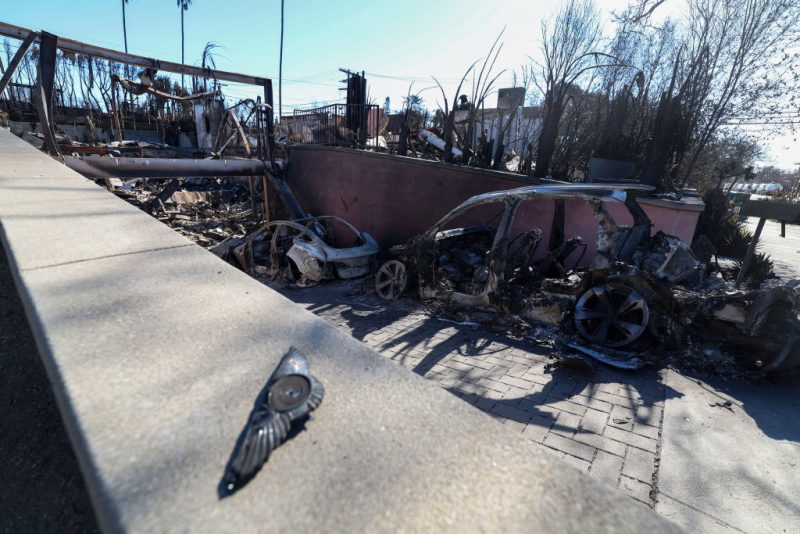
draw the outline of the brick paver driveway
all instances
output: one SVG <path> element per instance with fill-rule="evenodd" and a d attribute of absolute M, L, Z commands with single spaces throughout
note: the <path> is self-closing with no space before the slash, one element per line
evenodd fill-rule
<path fill-rule="evenodd" d="M 486 412 L 581 470 L 615 485 L 635 499 L 652 507 L 656 499 L 660 435 L 666 390 L 656 371 L 620 372 L 597 364 L 593 375 L 581 376 L 558 369 L 546 371 L 549 348 L 538 346 L 533 340 L 517 340 L 476 325 L 462 324 L 427 315 L 416 301 L 405 299 L 388 305 L 364 289 L 370 284 L 366 282 L 335 282 L 304 289 L 269 284 L 275 289 L 336 327 L 362 341 L 386 357 L 404 365 Z"/>

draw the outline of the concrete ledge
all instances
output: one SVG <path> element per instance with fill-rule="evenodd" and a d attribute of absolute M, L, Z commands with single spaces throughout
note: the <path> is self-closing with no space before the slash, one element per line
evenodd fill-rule
<path fill-rule="evenodd" d="M 527 185 L 535 185 L 551 183 L 562 183 L 555 180 L 536 178 L 507 171 L 474 167 L 445 163 L 441 161 L 427 160 L 409 156 L 403 156 L 366 150 L 361 150 L 344 147 L 317 145 L 307 145 L 299 144 L 290 146 L 289 151 L 307 151 L 319 153 L 332 152 L 339 152 L 361 158 L 370 158 L 380 160 L 389 160 L 423 167 L 444 169 L 453 171 L 456 176 L 468 179 L 474 179 L 478 176 L 508 180 L 519 183 L 519 187 Z"/>
<path fill-rule="evenodd" d="M 439 387 L 385 359 L 226 263 L 172 232 L 138 210 L 65 170 L 62 187 L 48 179 L 53 161 L 0 128 L 0 224 L 11 267 L 103 529 L 107 531 L 363 531 L 380 530 L 433 531 L 463 529 L 489 531 L 670 531 L 676 527 L 614 490 L 586 477 Z M 326 387 L 326 399 L 302 433 L 279 449 L 253 481 L 234 496 L 220 501 L 216 492 L 224 467 L 257 395 L 277 362 L 292 344 L 308 355 L 314 373 Z M 28 172 L 44 174 L 41 184 L 20 177 L 19 160 Z M 47 218 L 47 210 L 64 216 Z"/>

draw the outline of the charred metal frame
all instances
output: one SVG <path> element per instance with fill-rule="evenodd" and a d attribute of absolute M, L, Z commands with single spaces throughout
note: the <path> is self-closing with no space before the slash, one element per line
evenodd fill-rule
<path fill-rule="evenodd" d="M 37 34 L 34 32 L 30 32 L 25 37 L 20 46 L 11 60 L 6 70 L 0 80 L 0 96 L 4 92 L 5 88 L 9 85 L 14 72 L 27 51 L 37 38 Z"/>
<path fill-rule="evenodd" d="M 203 177 L 228 176 L 262 176 L 272 171 L 272 167 L 269 163 L 256 159 L 181 159 L 122 157 L 112 158 L 63 156 L 64 163 L 72 169 L 89 178 L 107 178 L 111 177 L 123 179 L 140 178 L 161 178 L 165 179 L 184 176 Z"/>
<path fill-rule="evenodd" d="M 316 216 L 293 220 L 273 221 L 266 224 L 233 247 L 233 253 L 243 270 L 249 271 L 253 263 L 253 243 L 266 233 L 272 232 L 270 243 L 270 262 L 273 275 L 279 270 L 280 260 L 278 249 L 278 239 L 290 237 L 281 235 L 281 231 L 288 230 L 295 234 L 292 238 L 293 244 L 285 255 L 293 261 L 302 276 L 313 282 L 317 282 L 335 272 L 343 279 L 368 274 L 370 264 L 380 251 L 380 247 L 368 233 L 359 230 L 347 221 L 337 216 Z M 325 226 L 327 222 L 343 225 L 360 238 L 363 243 L 347 248 L 337 248 L 329 244 L 326 240 Z"/>
<path fill-rule="evenodd" d="M 489 276 L 479 294 L 469 294 L 453 291 L 449 297 L 460 304 L 485 307 L 492 305 L 491 296 L 504 282 L 510 232 L 519 205 L 524 201 L 540 199 L 557 201 L 573 199 L 588 201 L 593 207 L 599 226 L 598 232 L 597 255 L 592 267 L 600 269 L 609 267 L 615 258 L 615 253 L 623 247 L 630 236 L 649 236 L 651 225 L 649 218 L 635 201 L 636 194 L 653 191 L 653 187 L 637 185 L 594 185 L 588 184 L 533 186 L 484 194 L 473 197 L 451 211 L 415 240 L 409 253 L 417 259 L 417 265 L 420 296 L 424 299 L 442 297 L 435 286 L 433 259 L 436 248 L 436 237 L 441 227 L 468 210 L 480 205 L 503 202 L 504 206 L 489 254 Z M 634 220 L 634 225 L 624 235 L 624 242 L 617 243 L 620 228 L 602 204 L 609 201 L 621 202 L 627 206 Z"/>
<path fill-rule="evenodd" d="M 0 35 L 21 40 L 23 43 L 0 81 L 0 94 L 5 89 L 19 61 L 33 42 L 40 41 L 39 78 L 35 92 L 40 121 L 45 138 L 44 148 L 53 155 L 60 156 L 56 140 L 52 113 L 53 89 L 55 73 L 56 48 L 66 52 L 76 53 L 134 66 L 203 78 L 211 78 L 245 84 L 262 86 L 267 117 L 265 121 L 265 135 L 269 153 L 265 154 L 260 150 L 261 160 L 268 160 L 275 169 L 275 152 L 273 118 L 273 95 L 271 79 L 212 69 L 180 64 L 127 53 L 61 37 L 43 31 L 38 32 L 22 27 L 0 22 Z"/>

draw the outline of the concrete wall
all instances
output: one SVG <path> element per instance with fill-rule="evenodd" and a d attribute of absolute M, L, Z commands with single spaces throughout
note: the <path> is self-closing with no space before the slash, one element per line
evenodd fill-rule
<path fill-rule="evenodd" d="M 446 213 L 471 196 L 491 191 L 533 185 L 541 182 L 517 174 L 462 167 L 404 157 L 332 147 L 296 146 L 289 150 L 287 177 L 296 195 L 306 210 L 314 214 L 336 215 L 346 219 L 360 229 L 369 233 L 384 247 L 401 243 L 426 230 Z M 688 241 L 692 239 L 702 204 L 642 199 L 641 204 L 653 221 L 655 231 L 661 230 Z M 594 243 L 596 236 L 596 222 L 590 208 L 582 201 L 569 201 L 566 206 L 565 232 L 567 236 L 580 235 L 589 245 L 582 263 L 589 262 L 594 255 Z M 552 201 L 538 201 L 526 206 L 521 212 L 527 227 L 541 227 L 546 241 L 549 237 L 553 208 Z M 624 206 L 612 206 L 611 213 L 620 224 L 628 224 L 632 222 Z"/>

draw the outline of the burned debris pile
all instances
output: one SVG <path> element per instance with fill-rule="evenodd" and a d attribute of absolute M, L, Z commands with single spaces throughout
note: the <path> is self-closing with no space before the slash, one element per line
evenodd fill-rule
<path fill-rule="evenodd" d="M 370 235 L 357 229 L 343 219 L 331 215 L 269 222 L 244 238 L 231 239 L 226 248 L 218 247 L 215 252 L 254 277 L 265 276 L 273 280 L 279 279 L 288 282 L 293 282 L 302 287 L 315 284 L 324 280 L 357 278 L 373 273 L 375 259 L 379 251 L 378 245 Z"/>
<path fill-rule="evenodd" d="M 762 288 L 735 289 L 731 273 L 718 270 L 714 261 L 702 261 L 681 239 L 660 232 L 651 236 L 651 221 L 636 202 L 636 196 L 649 190 L 642 186 L 555 185 L 523 188 L 475 196 L 453 210 L 426 232 L 391 250 L 395 257 L 377 272 L 376 291 L 385 300 L 395 300 L 404 289 L 415 286 L 423 300 L 439 302 L 438 312 L 448 312 L 460 320 L 484 321 L 488 313 L 518 330 L 521 321 L 542 335 L 541 325 L 549 325 L 550 340 L 571 365 L 586 358 L 624 369 L 637 369 L 646 364 L 684 366 L 725 375 L 741 376 L 794 369 L 800 366 L 800 286 L 771 281 Z M 599 226 L 595 256 L 588 268 L 580 266 L 588 245 L 578 237 L 566 239 L 559 245 L 547 247 L 541 228 L 531 227 L 524 221 L 532 202 L 578 200 L 589 203 Z M 605 206 L 612 203 L 623 203 L 634 223 L 630 226 L 618 225 Z"/>
<path fill-rule="evenodd" d="M 196 243 L 213 251 L 230 240 L 244 237 L 259 227 L 254 216 L 250 194 L 246 184 L 232 179 L 200 178 L 190 178 L 165 181 L 132 180 L 124 182 L 116 179 L 109 179 L 114 193 L 170 226 Z"/>
<path fill-rule="evenodd" d="M 295 283 L 300 286 L 312 285 L 323 280 L 355 278 L 371 274 L 380 248 L 370 235 L 357 229 L 345 220 L 332 216 L 305 217 L 299 219 L 262 222 L 263 210 L 260 203 L 255 203 L 248 187 L 242 180 L 210 178 L 189 178 L 164 181 L 149 181 L 145 179 L 126 181 L 111 179 L 107 183 L 115 193 L 235 266 L 254 276 Z"/>

